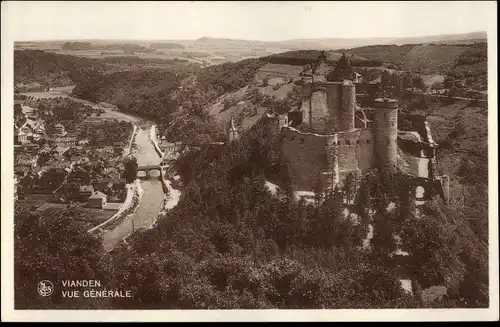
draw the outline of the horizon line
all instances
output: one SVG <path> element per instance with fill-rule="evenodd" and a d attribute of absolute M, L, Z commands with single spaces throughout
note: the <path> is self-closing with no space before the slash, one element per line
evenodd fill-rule
<path fill-rule="evenodd" d="M 378 36 L 368 37 L 327 37 L 313 38 L 315 37 L 307 38 L 296 38 L 280 40 L 266 40 L 268 41 L 261 40 L 240 38 L 222 37 L 203 36 L 196 38 L 141 38 L 133 37 L 129 38 L 119 37 L 114 38 L 110 37 L 96 38 L 98 37 L 84 38 L 64 38 L 42 39 L 35 39 L 16 41 L 13 42 L 43 42 L 66 41 L 91 41 L 95 40 L 118 41 L 196 41 L 204 38 L 208 39 L 212 39 L 254 42 L 269 43 L 280 43 L 296 41 L 323 40 L 356 40 L 379 39 L 384 39 L 393 40 L 409 38 L 436 37 L 443 36 L 464 35 L 478 33 L 485 33 L 487 38 L 487 31 L 481 31 L 461 32 L 455 33 L 412 36 L 384 36 L 376 37 Z"/>

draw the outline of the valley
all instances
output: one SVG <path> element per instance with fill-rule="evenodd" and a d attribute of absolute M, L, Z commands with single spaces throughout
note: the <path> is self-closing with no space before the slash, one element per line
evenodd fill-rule
<path fill-rule="evenodd" d="M 488 164 L 488 125 L 486 47 L 474 34 L 470 44 L 458 37 L 454 40 L 445 37 L 414 44 L 387 41 L 342 49 L 350 42 L 309 40 L 270 43 L 206 38 L 191 41 L 119 42 L 69 41 L 46 44 L 20 43 L 15 53 L 17 101 L 44 95 L 56 99 L 65 97 L 104 110 L 87 119 L 123 119 L 135 124 L 131 152 L 135 160 L 125 155 L 123 179 L 140 194 L 134 211 L 98 236 L 66 229 L 79 243 L 52 235 L 48 242 L 51 247 L 85 252 L 83 263 L 62 269 L 77 277 L 81 268 L 118 289 L 133 280 L 134 300 L 112 299 L 101 305 L 110 308 L 132 309 L 411 308 L 485 308 L 488 304 Z M 168 160 L 168 189 L 176 199 L 169 203 L 157 175 L 144 179 L 137 175 L 137 166 L 160 163 Z M 19 232 L 32 233 L 30 222 L 34 214 L 28 209 L 17 216 Z M 409 158 L 419 158 L 412 177 L 396 169 Z M 75 260 L 75 252 L 46 253 L 49 260 Z M 16 267 L 29 271 L 30 262 L 19 257 Z M 77 215 L 70 211 L 60 211 L 69 219 Z M 49 230 L 56 231 L 58 227 L 46 221 Z M 25 255 L 30 248 L 20 240 Z M 28 273 L 22 278 L 36 278 L 36 274 Z M 449 180 L 448 194 L 442 181 Z M 380 134 L 389 138 L 381 143 Z"/>

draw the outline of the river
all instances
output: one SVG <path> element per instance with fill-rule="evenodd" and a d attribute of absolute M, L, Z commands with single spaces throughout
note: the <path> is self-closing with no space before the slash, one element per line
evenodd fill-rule
<path fill-rule="evenodd" d="M 159 172 L 155 171 L 151 171 L 148 177 L 142 177 L 145 173 L 139 172 L 139 178 L 142 194 L 139 205 L 135 213 L 123 220 L 123 222 L 111 230 L 104 232 L 103 237 L 103 245 L 106 251 L 110 250 L 125 237 L 139 228 L 147 228 L 152 225 L 159 213 L 165 196 L 159 176 Z M 137 148 L 135 154 L 139 166 L 144 165 L 156 165 L 160 163 L 161 159 L 156 152 L 152 143 L 149 137 L 150 130 L 152 123 L 148 122 L 141 122 L 138 127 L 139 129 L 135 141 Z"/>
<path fill-rule="evenodd" d="M 142 228 L 148 228 L 154 223 L 161 209 L 165 196 L 159 176 L 159 172 L 155 171 L 151 171 L 148 177 L 144 177 L 139 172 L 139 181 L 142 191 L 142 195 L 137 210 L 112 229 L 104 231 L 103 236 L 103 245 L 106 251 L 112 250 L 118 243 L 135 230 Z M 153 123 L 143 119 L 114 110 L 109 109 L 110 105 L 97 105 L 86 100 L 73 97 L 71 94 L 72 87 L 66 87 L 62 88 L 56 88 L 52 91 L 44 92 L 36 92 L 24 93 L 25 95 L 39 98 L 46 97 L 68 97 L 80 102 L 94 107 L 98 106 L 106 111 L 100 118 L 110 118 L 128 121 L 134 124 L 139 128 L 134 142 L 136 146 L 135 153 L 139 166 L 144 165 L 156 165 L 160 163 L 161 159 L 157 153 L 149 137 L 151 128 Z M 177 202 L 181 192 L 170 188 L 173 198 L 167 202 L 166 208 L 172 208 Z"/>

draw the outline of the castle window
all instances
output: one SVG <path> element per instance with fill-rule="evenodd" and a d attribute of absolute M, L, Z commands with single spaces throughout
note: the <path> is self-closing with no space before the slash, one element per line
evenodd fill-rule
<path fill-rule="evenodd" d="M 357 139 L 356 144 L 360 144 L 360 141 L 358 140 Z"/>
<path fill-rule="evenodd" d="M 350 145 L 350 141 L 348 140 L 346 140 L 345 143 L 348 147 Z"/>
<path fill-rule="evenodd" d="M 388 138 L 386 141 L 387 146 L 388 144 L 389 146 L 390 141 Z"/>
<path fill-rule="evenodd" d="M 370 144 L 370 140 L 367 140 L 366 143 L 369 144 Z"/>

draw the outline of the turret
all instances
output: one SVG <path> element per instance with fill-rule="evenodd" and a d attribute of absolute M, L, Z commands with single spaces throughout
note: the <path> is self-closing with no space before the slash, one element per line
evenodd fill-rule
<path fill-rule="evenodd" d="M 232 140 L 238 139 L 239 136 L 238 133 L 237 129 L 236 129 L 233 117 L 231 117 L 229 133 L 229 142 L 234 141 Z"/>
<path fill-rule="evenodd" d="M 375 146 L 374 148 L 376 163 L 379 169 L 383 172 L 395 172 L 397 167 L 397 143 L 398 109 L 398 101 L 393 99 L 381 98 L 374 100 L 374 125 Z"/>

